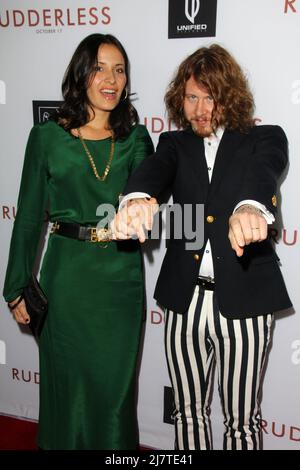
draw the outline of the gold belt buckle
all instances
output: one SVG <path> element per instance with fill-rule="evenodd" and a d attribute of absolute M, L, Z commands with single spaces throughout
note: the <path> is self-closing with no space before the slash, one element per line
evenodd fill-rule
<path fill-rule="evenodd" d="M 94 243 L 97 242 L 98 242 L 98 238 L 97 229 L 95 228 L 91 228 L 91 236 L 90 241 Z"/>
<path fill-rule="evenodd" d="M 56 220 L 54 224 L 53 222 L 50 232 L 50 234 L 52 234 L 56 232 L 56 230 L 59 230 L 60 226 L 58 222 Z"/>
<path fill-rule="evenodd" d="M 111 239 L 112 234 L 111 229 L 107 229 L 103 228 L 97 230 L 97 228 L 91 228 L 91 236 L 90 241 L 93 242 L 106 243 L 112 240 Z"/>

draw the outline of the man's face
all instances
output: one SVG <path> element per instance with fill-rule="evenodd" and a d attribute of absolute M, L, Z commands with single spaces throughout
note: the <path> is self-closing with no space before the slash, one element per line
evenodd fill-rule
<path fill-rule="evenodd" d="M 208 137 L 213 132 L 212 125 L 212 114 L 214 107 L 214 101 L 207 89 L 199 85 L 192 76 L 186 82 L 184 102 L 184 113 L 186 118 L 190 123 L 195 133 L 202 137 Z"/>

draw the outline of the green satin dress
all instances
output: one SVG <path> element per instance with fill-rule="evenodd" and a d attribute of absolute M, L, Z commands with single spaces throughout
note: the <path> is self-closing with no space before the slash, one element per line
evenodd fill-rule
<path fill-rule="evenodd" d="M 38 444 L 42 449 L 136 449 L 137 443 L 135 400 L 136 367 L 144 305 L 144 295 L 141 254 L 139 244 L 135 241 L 113 242 L 106 244 L 84 242 L 54 234 L 49 237 L 47 249 L 42 264 L 40 281 L 49 301 L 49 313 L 40 340 L 40 406 Z M 140 125 L 135 127 L 128 138 L 116 142 L 110 173 L 104 182 L 97 181 L 80 140 L 70 134 L 53 122 L 33 126 L 27 145 L 16 218 L 14 226 L 4 292 L 7 301 L 16 298 L 27 283 L 33 267 L 44 219 L 45 211 L 49 205 L 50 219 L 96 225 L 100 218 L 95 213 L 99 204 L 108 203 L 116 207 L 129 175 L 147 155 L 153 152 L 152 142 L 145 127 Z M 87 145 L 94 159 L 99 175 L 103 173 L 109 157 L 111 138 L 98 141 L 86 140 Z"/>

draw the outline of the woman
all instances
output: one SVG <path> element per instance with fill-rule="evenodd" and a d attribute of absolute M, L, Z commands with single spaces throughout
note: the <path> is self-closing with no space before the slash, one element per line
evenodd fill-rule
<path fill-rule="evenodd" d="M 40 282 L 49 302 L 49 311 L 40 339 L 40 407 L 38 445 L 43 449 L 135 449 L 137 445 L 135 406 L 135 373 L 143 311 L 143 284 L 141 254 L 137 241 L 123 242 L 107 241 L 107 233 L 102 229 L 98 240 L 95 229 L 99 219 L 96 215 L 97 207 L 104 203 L 117 206 L 119 197 L 131 172 L 153 149 L 151 140 L 145 127 L 138 124 L 137 112 L 130 102 L 128 60 L 125 50 L 118 40 L 111 35 L 93 34 L 84 39 L 77 48 L 66 71 L 62 86 L 64 103 L 54 120 L 33 127 L 27 144 L 16 218 L 13 232 L 4 295 L 11 308 L 17 302 L 31 274 L 43 223 L 46 208 L 50 207 L 50 219 L 53 225 L 41 271 Z M 18 323 L 29 323 L 29 316 L 22 300 L 12 311 Z"/>

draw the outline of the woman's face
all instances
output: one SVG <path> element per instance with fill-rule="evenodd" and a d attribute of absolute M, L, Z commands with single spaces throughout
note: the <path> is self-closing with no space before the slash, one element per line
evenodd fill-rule
<path fill-rule="evenodd" d="M 118 104 L 123 91 L 126 85 L 127 79 L 125 71 L 125 61 L 123 56 L 116 46 L 109 44 L 104 44 L 98 47 L 97 65 L 95 67 L 95 74 L 89 84 L 87 90 L 87 98 L 88 96 L 90 106 L 96 114 L 100 112 L 111 112 Z"/>

